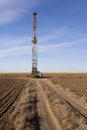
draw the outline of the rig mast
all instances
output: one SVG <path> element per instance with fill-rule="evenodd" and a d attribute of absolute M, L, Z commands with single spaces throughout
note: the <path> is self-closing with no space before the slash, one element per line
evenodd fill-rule
<path fill-rule="evenodd" d="M 36 73 L 37 71 L 37 48 L 38 44 L 37 31 L 38 27 L 37 22 L 37 14 L 38 13 L 34 12 L 32 18 L 33 18 L 32 29 L 32 74 Z"/>

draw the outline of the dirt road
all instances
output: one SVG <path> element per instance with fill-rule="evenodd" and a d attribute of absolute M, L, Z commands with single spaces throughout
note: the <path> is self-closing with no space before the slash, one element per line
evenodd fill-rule
<path fill-rule="evenodd" d="M 87 118 L 87 104 L 84 104 L 84 105 L 76 99 L 75 98 L 74 96 L 72 99 L 72 96 L 70 92 L 68 92 L 70 91 L 66 92 L 60 87 L 62 86 L 55 85 L 50 81 L 47 79 L 45 80 L 40 81 L 42 82 L 42 83 L 45 87 L 49 87 L 49 89 L 53 89 L 55 92 L 56 93 L 64 100 L 67 102 L 73 107 L 86 118 Z"/>
<path fill-rule="evenodd" d="M 22 96 L 18 104 L 15 109 L 15 113 L 14 111 L 10 116 L 11 121 L 14 118 L 12 117 L 16 117 L 13 122 L 14 122 L 14 128 L 17 130 L 23 130 L 21 129 L 26 130 L 63 130 L 58 121 L 54 115 L 50 107 L 50 105 L 46 96 L 43 92 L 43 90 L 38 81 L 36 80 L 31 80 L 27 85 L 26 91 Z M 22 111 L 22 115 L 21 113 Z"/>
<path fill-rule="evenodd" d="M 17 101 L 19 102 L 15 102 L 14 107 L 9 113 L 8 117 L 8 121 L 4 121 L 6 120 L 6 118 L 4 118 L 0 121 L 3 121 L 4 120 L 3 126 L 0 127 L 1 128 L 0 130 L 4 130 L 2 129 L 9 130 L 87 130 L 87 109 L 85 104 L 84 107 L 82 103 L 77 100 L 74 99 L 74 98 L 69 91 L 67 92 L 63 90 L 60 86 L 54 84 L 48 79 L 29 79 L 29 83 L 27 80 L 25 87 L 24 91 L 23 91 L 19 100 Z"/>

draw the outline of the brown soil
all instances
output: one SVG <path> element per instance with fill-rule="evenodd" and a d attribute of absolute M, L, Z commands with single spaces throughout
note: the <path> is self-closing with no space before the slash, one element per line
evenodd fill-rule
<path fill-rule="evenodd" d="M 11 78 L 8 74 L 6 77 L 2 77 L 2 75 L 1 74 L 0 83 L 0 112 L 1 116 L 0 121 L 0 130 L 87 130 L 87 102 L 86 98 L 87 98 L 86 92 L 87 88 L 86 84 L 87 82 L 87 74 L 46 74 L 45 78 L 39 79 L 33 79 L 28 77 L 27 74 L 23 74 L 19 77 L 16 73 L 14 77 L 12 73 L 12 77 Z M 46 78 L 46 76 L 48 77 L 50 78 Z"/>
<path fill-rule="evenodd" d="M 48 74 L 48 75 L 53 77 L 50 79 L 54 84 L 57 84 L 61 86 L 65 89 L 66 89 L 66 88 L 71 90 L 73 92 L 80 96 L 84 96 L 87 97 L 87 74 L 85 73 L 81 73 L 83 74 L 79 73 L 74 74 L 71 73 L 67 74 Z"/>

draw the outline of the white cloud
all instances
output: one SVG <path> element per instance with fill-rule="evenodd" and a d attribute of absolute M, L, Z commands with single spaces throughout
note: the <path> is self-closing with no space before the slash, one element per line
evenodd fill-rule
<path fill-rule="evenodd" d="M 85 39 L 75 40 L 77 41 L 64 42 L 58 43 L 54 43 L 50 45 L 49 43 L 49 45 L 45 45 L 39 46 L 39 51 L 42 52 L 53 51 L 57 51 L 61 49 L 66 49 L 68 47 L 77 45 L 82 44 L 83 44 L 87 43 L 87 38 L 83 38 Z M 77 48 L 76 47 L 76 49 L 77 49 Z M 68 48 L 68 50 L 69 50 L 69 49 Z"/>
<path fill-rule="evenodd" d="M 69 32 L 69 28 L 64 26 L 62 27 L 61 27 L 55 30 L 50 31 L 50 33 L 46 36 L 44 36 L 40 37 L 39 42 L 44 42 L 49 41 L 55 39 L 57 39 L 64 36 L 65 35 Z"/>
<path fill-rule="evenodd" d="M 0 50 L 0 57 L 3 57 L 1 58 L 5 57 L 14 56 L 18 56 L 22 55 L 31 54 L 31 46 L 23 46 L 21 47 L 17 47 L 6 49 Z"/>
<path fill-rule="evenodd" d="M 31 43 L 31 37 L 23 36 L 25 37 L 16 37 L 5 35 L 1 36 L 0 37 L 0 47 L 1 49 L 6 48 L 8 48 L 18 46 L 26 45 L 30 43 Z"/>
<path fill-rule="evenodd" d="M 26 44 L 30 45 L 31 43 L 31 41 L 32 37 L 24 36 L 20 37 L 16 37 L 7 35 L 0 35 L 0 48 L 3 48 L 1 49 L 6 48 L 13 47 L 23 45 L 28 45 Z M 56 30 L 51 32 L 50 30 L 50 33 L 48 35 L 44 36 L 40 36 L 38 41 L 40 44 L 47 43 L 48 41 L 48 43 L 52 42 L 52 40 L 62 37 L 66 34 L 67 34 L 68 30 L 68 28 L 67 27 L 62 27 L 58 29 L 56 29 Z"/>
<path fill-rule="evenodd" d="M 1 58 L 9 56 L 15 56 L 30 55 L 32 52 L 32 46 L 30 45 L 21 45 L 23 46 L 19 46 L 11 47 L 7 49 L 0 50 L 0 56 Z M 38 48 L 39 52 L 46 52 L 51 51 L 52 52 L 57 51 L 61 49 L 65 49 L 65 46 L 67 48 L 69 46 L 75 45 L 83 43 L 83 40 L 85 44 L 87 41 L 87 39 L 82 39 L 80 40 L 70 42 L 58 43 L 50 45 L 51 44 L 47 45 L 39 45 Z"/>
<path fill-rule="evenodd" d="M 21 17 L 27 12 L 31 10 L 30 9 L 37 5 L 37 0 L 0 0 L 0 23 L 1 25 L 4 24 L 10 23 L 15 21 L 19 19 Z"/>
<path fill-rule="evenodd" d="M 30 55 L 32 50 L 31 49 L 32 45 L 31 47 L 31 39 L 32 37 L 25 36 L 23 37 L 16 37 L 5 35 L 4 36 L 0 36 L 0 55 L 1 59 L 3 57 L 10 56 L 21 55 L 19 56 L 24 55 Z M 63 34 L 61 33 L 64 32 L 64 34 L 67 34 L 67 32 L 70 33 L 67 30 L 69 29 L 65 28 L 61 28 L 58 30 L 50 32 L 50 34 L 46 36 L 41 37 L 39 38 L 40 40 L 39 39 L 38 50 L 40 52 L 46 52 L 50 51 L 53 52 L 63 49 L 61 50 L 65 49 L 63 50 L 69 50 L 68 46 L 69 47 L 73 47 L 74 46 L 76 50 L 78 49 L 80 48 L 78 48 L 80 44 L 82 44 L 86 45 L 87 41 L 87 38 L 84 38 L 78 39 L 74 41 L 66 42 L 68 41 L 64 42 L 57 42 L 56 40 L 56 43 L 54 39 L 57 39 L 59 35 L 60 38 Z M 47 43 L 47 45 L 45 44 L 42 43 Z"/>

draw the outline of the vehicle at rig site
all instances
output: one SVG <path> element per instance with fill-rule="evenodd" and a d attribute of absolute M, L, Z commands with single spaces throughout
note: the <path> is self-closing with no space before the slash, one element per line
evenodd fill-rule
<path fill-rule="evenodd" d="M 35 71 L 37 72 L 32 73 L 32 77 L 35 78 L 41 78 L 42 77 L 42 73 L 39 71 Z"/>

